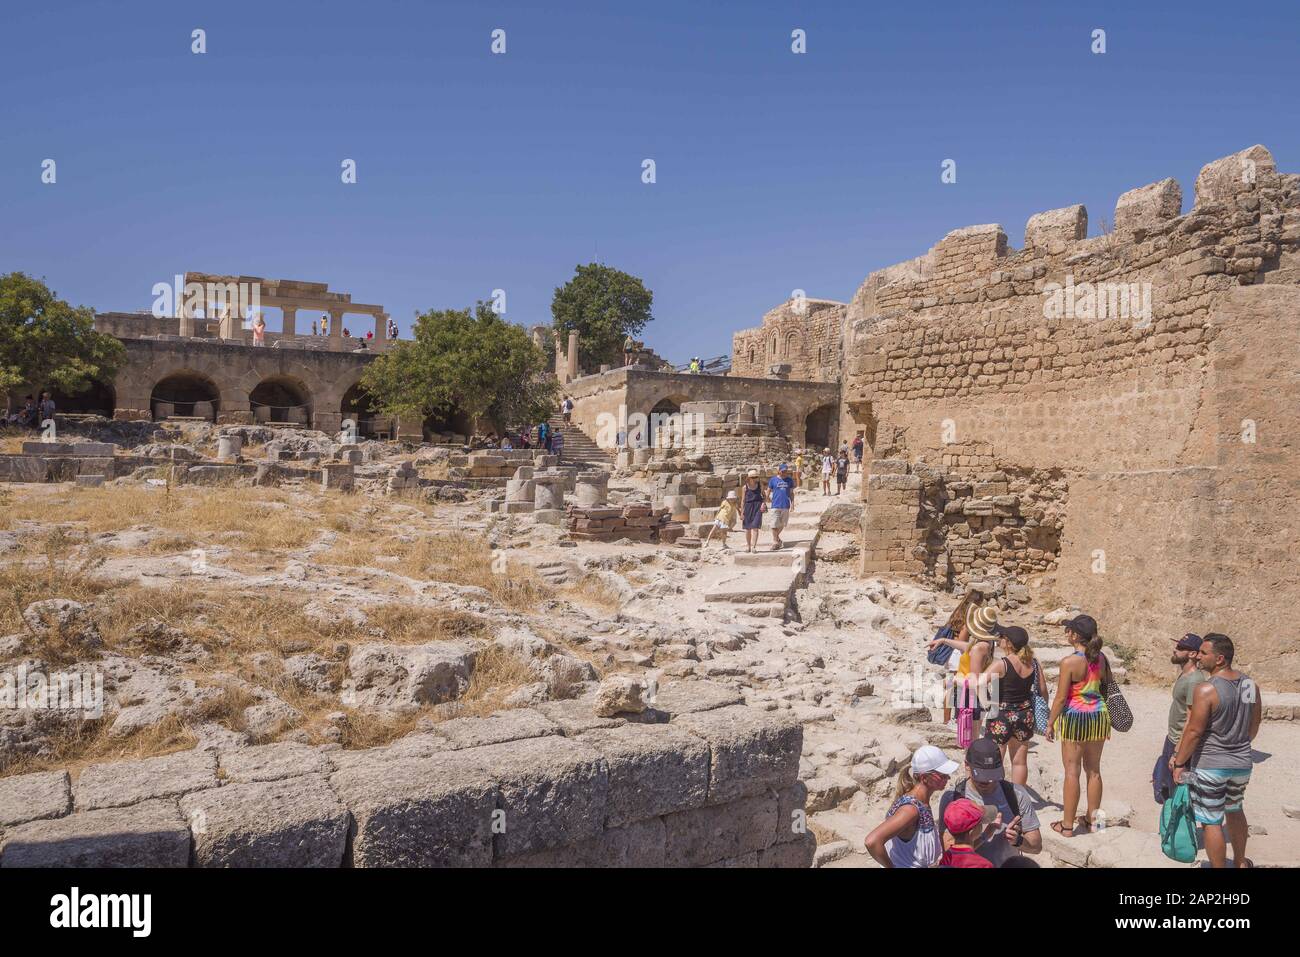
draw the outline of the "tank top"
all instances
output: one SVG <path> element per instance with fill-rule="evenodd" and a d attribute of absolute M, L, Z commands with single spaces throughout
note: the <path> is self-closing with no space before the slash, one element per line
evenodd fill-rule
<path fill-rule="evenodd" d="M 1107 711 L 1105 699 L 1101 692 L 1102 686 L 1101 679 L 1104 657 L 1100 655 L 1096 662 L 1086 663 L 1086 673 L 1083 680 L 1070 684 L 1066 708 L 1074 713 L 1089 714 Z M 1087 657 L 1081 652 L 1075 652 L 1076 656 Z"/>
<path fill-rule="evenodd" d="M 1254 698 L 1249 701 L 1243 700 L 1243 692 L 1248 688 L 1254 690 L 1252 679 L 1241 673 L 1234 681 L 1216 675 L 1208 679 L 1218 694 L 1218 705 L 1211 715 L 1209 725 L 1193 764 L 1197 767 L 1224 770 L 1246 770 L 1252 767 L 1249 731 Z"/>
<path fill-rule="evenodd" d="M 892 864 L 899 868 L 926 868 L 936 866 L 941 854 L 940 838 L 930 808 L 911 795 L 903 795 L 892 803 L 886 816 L 891 817 L 902 805 L 909 804 L 918 810 L 918 822 L 912 839 L 908 842 L 895 837 L 886 842 L 886 852 Z"/>
<path fill-rule="evenodd" d="M 1004 656 L 1006 675 L 999 680 L 999 703 L 1005 707 L 1023 707 L 1030 704 L 1032 697 L 1032 689 L 1034 685 L 1035 672 L 1032 668 L 1028 676 L 1022 677 L 1017 673 L 1010 658 Z"/>

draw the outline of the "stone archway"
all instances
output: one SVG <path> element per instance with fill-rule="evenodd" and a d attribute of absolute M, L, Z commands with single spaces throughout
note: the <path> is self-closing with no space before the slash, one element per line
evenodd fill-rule
<path fill-rule="evenodd" d="M 56 412 L 64 414 L 90 414 L 112 418 L 116 407 L 116 392 L 112 385 L 97 381 L 93 381 L 88 389 L 79 393 L 66 393 L 56 389 L 51 389 L 51 398 L 55 401 Z"/>
<path fill-rule="evenodd" d="M 209 376 L 193 370 L 185 369 L 172 372 L 159 379 L 152 388 L 149 401 L 152 418 L 157 421 L 173 416 L 196 417 L 214 421 L 220 412 L 221 394 L 219 387 Z"/>
<path fill-rule="evenodd" d="M 274 375 L 263 378 L 249 393 L 249 404 L 256 423 L 281 423 L 308 426 L 313 422 L 312 393 L 301 380 L 285 375 Z"/>
<path fill-rule="evenodd" d="M 835 405 L 827 404 L 815 408 L 806 415 L 804 422 L 805 443 L 808 447 L 818 449 L 831 448 L 833 452 L 836 444 L 836 438 Z"/>

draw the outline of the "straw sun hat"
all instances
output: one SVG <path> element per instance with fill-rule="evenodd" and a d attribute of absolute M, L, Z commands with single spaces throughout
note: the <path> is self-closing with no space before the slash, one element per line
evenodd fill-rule
<path fill-rule="evenodd" d="M 971 637 L 976 640 L 996 640 L 997 614 L 996 608 L 988 606 L 972 607 L 967 614 L 966 624 Z"/>

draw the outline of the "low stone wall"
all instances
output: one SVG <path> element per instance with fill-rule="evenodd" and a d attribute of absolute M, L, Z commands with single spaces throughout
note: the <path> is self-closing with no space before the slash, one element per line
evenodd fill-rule
<path fill-rule="evenodd" d="M 643 504 L 621 506 L 569 507 L 566 525 L 571 539 L 611 542 L 626 539 L 639 542 L 673 543 L 686 531 L 681 523 L 671 521 L 667 510 Z"/>
<path fill-rule="evenodd" d="M 188 751 L 156 758 L 88 766 L 74 784 L 63 770 L 0 779 L 0 867 L 103 866 L 525 867 L 529 866 L 660 867 L 726 866 L 809 867 L 816 842 L 804 825 L 805 788 L 797 781 L 803 727 L 792 718 L 745 707 L 733 691 L 705 682 L 680 682 L 662 687 L 651 711 L 627 719 L 596 717 L 590 699 L 555 702 L 481 718 L 452 719 L 381 748 L 360 751 L 286 743 L 219 751 Z"/>

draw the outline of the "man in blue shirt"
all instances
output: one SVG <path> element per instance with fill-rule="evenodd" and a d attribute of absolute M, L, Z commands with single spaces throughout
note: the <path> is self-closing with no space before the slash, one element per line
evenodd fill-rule
<path fill-rule="evenodd" d="M 770 500 L 770 511 L 772 515 L 773 550 L 779 550 L 784 547 L 781 538 L 781 531 L 787 523 L 794 496 L 795 485 L 786 463 L 781 463 L 778 468 L 778 474 L 769 480 Z"/>

